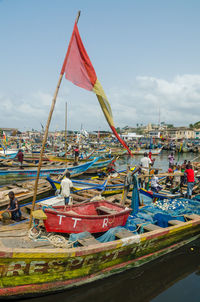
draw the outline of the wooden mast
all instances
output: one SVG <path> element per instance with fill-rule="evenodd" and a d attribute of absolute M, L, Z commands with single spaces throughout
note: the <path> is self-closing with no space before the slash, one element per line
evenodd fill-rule
<path fill-rule="evenodd" d="M 65 157 L 67 161 L 67 101 L 66 103 L 65 106 L 66 104 L 65 109 Z M 66 163 L 67 165 L 67 162 Z"/>
<path fill-rule="evenodd" d="M 32 222 L 32 213 L 34 210 L 36 200 L 37 192 L 38 185 L 40 172 L 42 163 L 42 159 L 48 135 L 48 132 L 52 116 L 55 106 L 58 93 L 63 76 L 62 72 L 59 77 L 58 83 L 55 91 L 51 106 L 44 134 L 41 151 L 40 152 L 39 164 L 38 165 L 37 174 L 35 182 L 34 190 L 34 194 L 33 198 L 31 211 L 29 224 L 29 228 L 31 228 Z M 78 11 L 78 13 L 76 19 L 76 23 L 78 23 L 81 11 Z"/>

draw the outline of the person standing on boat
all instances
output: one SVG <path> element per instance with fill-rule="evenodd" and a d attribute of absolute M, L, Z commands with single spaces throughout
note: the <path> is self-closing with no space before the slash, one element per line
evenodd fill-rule
<path fill-rule="evenodd" d="M 21 149 L 20 149 L 17 154 L 17 158 L 19 163 L 20 163 L 20 169 L 23 169 L 22 164 L 23 166 L 23 161 L 24 155 Z"/>
<path fill-rule="evenodd" d="M 146 188 L 147 190 L 149 177 L 145 175 L 149 173 L 149 170 L 150 166 L 152 163 L 151 159 L 149 158 L 147 153 L 145 152 L 143 157 L 140 162 L 141 164 L 141 173 L 142 175 L 143 173 L 144 177 L 141 178 L 141 187 L 143 187 L 143 182 L 145 182 L 145 190 Z"/>
<path fill-rule="evenodd" d="M 152 152 L 150 150 L 148 156 L 149 157 L 152 162 Z"/>
<path fill-rule="evenodd" d="M 192 195 L 192 192 L 194 184 L 195 179 L 194 178 L 194 170 L 192 168 L 191 164 L 188 164 L 186 167 L 185 173 L 187 177 L 187 198 L 191 199 Z"/>
<path fill-rule="evenodd" d="M 74 150 L 75 159 L 75 163 L 78 163 L 79 153 L 79 149 L 77 145 Z"/>
<path fill-rule="evenodd" d="M 181 175 L 180 186 L 180 190 L 182 194 L 184 184 L 186 184 L 186 178 L 187 180 L 186 174 L 182 174 L 184 175 Z M 183 164 L 181 166 L 181 172 L 184 173 L 186 169 L 187 161 L 188 160 L 184 160 Z"/>
<path fill-rule="evenodd" d="M 174 160 L 175 160 L 173 152 L 168 156 L 169 164 L 169 168 L 171 168 L 174 164 Z"/>
<path fill-rule="evenodd" d="M 181 166 L 179 165 L 177 165 L 176 168 L 176 170 L 174 170 L 174 176 L 175 174 L 174 179 L 174 186 L 176 189 L 179 185 L 180 187 L 181 179 L 181 174 L 182 174 L 181 170 Z"/>
<path fill-rule="evenodd" d="M 21 219 L 21 212 L 18 204 L 18 200 L 15 197 L 15 195 L 13 191 L 10 191 L 8 194 L 10 201 L 10 202 L 6 210 L 7 211 L 11 214 L 11 219 L 16 221 L 20 221 Z"/>
<path fill-rule="evenodd" d="M 68 171 L 66 174 L 66 177 L 62 179 L 61 184 L 61 194 L 64 198 L 65 206 L 66 208 L 66 206 L 69 202 L 70 194 L 70 190 L 73 186 L 72 181 L 70 179 L 70 174 Z"/>

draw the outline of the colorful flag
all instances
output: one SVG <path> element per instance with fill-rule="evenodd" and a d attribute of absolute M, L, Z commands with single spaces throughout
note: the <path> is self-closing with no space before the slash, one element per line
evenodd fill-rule
<path fill-rule="evenodd" d="M 75 22 L 74 28 L 68 48 L 61 72 L 61 74 L 65 74 L 66 79 L 67 79 L 76 85 L 87 90 L 92 91 L 96 94 L 97 97 L 105 117 L 111 129 L 117 138 L 120 142 L 128 151 L 130 155 L 132 155 L 131 151 L 126 144 L 121 138 L 118 134 L 115 128 L 112 115 L 112 111 L 109 103 L 102 87 L 96 75 L 95 71 L 83 44 L 78 30 L 77 23 Z"/>
<path fill-rule="evenodd" d="M 7 138 L 5 132 L 3 130 L 3 137 L 4 143 L 7 143 Z"/>

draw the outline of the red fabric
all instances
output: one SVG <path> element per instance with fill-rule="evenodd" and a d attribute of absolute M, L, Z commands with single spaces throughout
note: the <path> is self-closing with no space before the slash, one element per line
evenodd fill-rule
<path fill-rule="evenodd" d="M 152 159 L 152 153 L 150 151 L 148 156 L 150 159 L 151 161 Z"/>
<path fill-rule="evenodd" d="M 168 173 L 173 173 L 173 169 L 169 168 L 168 171 Z"/>
<path fill-rule="evenodd" d="M 187 182 L 194 182 L 194 170 L 192 169 L 186 169 L 185 172 L 187 175 Z"/>
<path fill-rule="evenodd" d="M 116 127 L 111 126 L 110 127 L 114 134 L 122 145 L 125 147 L 130 155 L 133 156 L 129 148 L 126 144 L 121 138 L 118 134 L 115 128 Z"/>
<path fill-rule="evenodd" d="M 83 45 L 78 29 L 76 22 L 75 23 L 73 31 L 66 56 L 63 65 L 61 72 L 61 74 L 65 74 L 66 79 L 67 79 L 76 85 L 83 88 L 91 91 L 97 79 L 97 77 L 94 69 L 87 53 Z"/>

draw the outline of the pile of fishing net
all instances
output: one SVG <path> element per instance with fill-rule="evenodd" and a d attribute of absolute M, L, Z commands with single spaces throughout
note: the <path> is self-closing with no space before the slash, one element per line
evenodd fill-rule
<path fill-rule="evenodd" d="M 200 215 L 200 203 L 197 201 L 189 199 L 182 198 L 178 199 L 169 199 L 159 200 L 152 204 L 144 207 L 140 210 L 144 213 L 150 214 L 158 226 L 163 227 L 168 227 L 168 221 L 171 220 L 176 220 L 185 221 L 184 216 L 185 215 L 195 214 Z"/>

